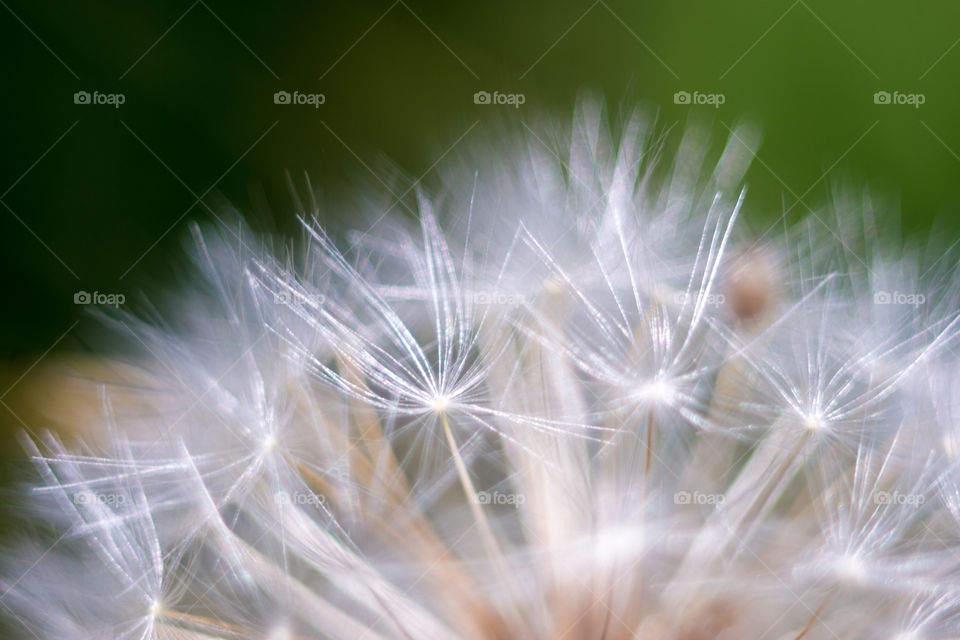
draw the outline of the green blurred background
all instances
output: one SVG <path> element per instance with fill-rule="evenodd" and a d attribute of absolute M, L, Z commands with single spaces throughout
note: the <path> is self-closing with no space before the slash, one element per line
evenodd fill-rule
<path fill-rule="evenodd" d="M 74 292 L 150 293 L 182 264 L 184 228 L 190 220 L 210 220 L 226 201 L 262 221 L 259 227 L 291 231 L 293 204 L 284 174 L 288 169 L 301 186 L 305 171 L 321 193 L 342 191 L 359 182 L 377 184 L 385 157 L 429 186 L 433 164 L 463 141 L 484 136 L 510 106 L 474 105 L 474 92 L 523 93 L 526 102 L 513 114 L 527 121 L 545 113 L 567 117 L 581 88 L 603 95 L 614 112 L 642 102 L 658 109 L 663 127 L 705 117 L 720 137 L 744 117 L 761 128 L 765 140 L 748 178 L 751 190 L 745 220 L 760 231 L 787 211 L 791 221 L 822 203 L 838 179 L 870 187 L 890 203 L 881 222 L 889 235 L 938 233 L 955 236 L 960 226 L 957 178 L 960 173 L 960 84 L 960 5 L 952 1 L 922 3 L 807 0 L 720 2 L 713 0 L 453 3 L 410 0 L 391 2 L 237 2 L 190 0 L 155 3 L 2 0 L 0 10 L 3 48 L 3 151 L 0 169 L 0 258 L 6 279 L 0 346 L 0 424 L 39 431 L 47 426 L 43 408 L 59 401 L 47 377 L 57 362 L 85 349 L 86 306 L 74 304 Z M 324 94 L 322 106 L 274 104 L 276 91 Z M 674 104 L 677 91 L 723 94 L 722 106 Z M 922 106 L 874 103 L 877 91 L 923 94 Z M 74 93 L 123 94 L 123 105 L 75 104 Z M 4 435 L 4 461 L 23 457 L 8 435 Z M 350 223 L 350 210 L 332 211 L 334 223 Z"/>

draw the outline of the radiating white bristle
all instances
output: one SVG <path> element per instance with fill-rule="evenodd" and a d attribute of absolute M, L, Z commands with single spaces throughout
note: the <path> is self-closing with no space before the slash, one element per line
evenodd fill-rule
<path fill-rule="evenodd" d="M 638 113 L 613 137 L 598 104 L 585 101 L 572 126 L 479 146 L 445 169 L 444 198 L 418 197 L 419 221 L 393 216 L 339 244 L 305 214 L 306 244 L 291 255 L 275 253 L 242 227 L 194 230 L 196 282 L 185 285 L 167 325 L 119 317 L 119 335 L 134 333 L 142 353 L 127 385 L 102 386 L 102 436 L 66 447 L 56 436 L 25 443 L 42 479 L 29 498 L 42 525 L 5 559 L 0 604 L 26 638 L 495 639 L 943 639 L 960 637 L 960 358 L 960 286 L 950 260 L 889 251 L 857 233 L 858 220 L 821 215 L 776 236 L 750 237 L 739 227 L 750 201 L 740 183 L 758 139 L 749 127 L 738 127 L 715 167 L 703 168 L 707 135 L 691 128 L 674 154 L 666 154 L 652 119 Z"/>

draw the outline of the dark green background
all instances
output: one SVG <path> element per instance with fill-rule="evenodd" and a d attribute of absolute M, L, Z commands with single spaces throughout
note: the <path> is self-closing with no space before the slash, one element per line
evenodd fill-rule
<path fill-rule="evenodd" d="M 527 101 L 515 114 L 528 121 L 545 112 L 568 117 L 579 89 L 602 94 L 615 112 L 641 102 L 659 108 L 663 127 L 698 117 L 710 119 L 719 139 L 743 117 L 761 127 L 765 141 L 750 174 L 746 223 L 761 230 L 788 210 L 790 221 L 823 204 L 837 180 L 870 187 L 889 200 L 881 221 L 891 236 L 928 233 L 937 220 L 941 234 L 957 235 L 960 134 L 956 105 L 960 99 L 960 4 L 803 0 L 725 2 L 715 0 L 539 2 L 247 2 L 212 0 L 154 3 L 2 0 L 0 14 L 3 48 L 3 153 L 0 159 L 0 256 L 5 282 L 0 348 L 4 365 L 2 423 L 16 425 L 32 414 L 15 400 L 41 367 L 30 369 L 56 341 L 50 358 L 84 346 L 85 308 L 72 303 L 76 290 L 147 294 L 175 273 L 188 220 L 210 220 L 226 200 L 257 220 L 260 228 L 291 231 L 293 204 L 284 180 L 287 169 L 301 182 L 304 170 L 322 193 L 336 194 L 355 184 L 377 184 L 387 158 L 429 187 L 431 166 L 458 140 L 485 136 L 507 108 L 473 104 L 477 90 L 524 93 Z M 273 104 L 273 93 L 281 89 L 326 95 L 321 108 Z M 725 94 L 721 109 L 673 104 L 676 90 Z M 925 94 L 924 106 L 875 105 L 872 96 L 878 90 Z M 125 94 L 121 108 L 72 103 L 79 90 Z M 332 208 L 323 214 L 349 225 L 351 210 Z"/>

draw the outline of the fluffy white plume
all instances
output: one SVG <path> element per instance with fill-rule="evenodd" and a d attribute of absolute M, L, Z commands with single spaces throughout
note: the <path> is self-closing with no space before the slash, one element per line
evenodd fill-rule
<path fill-rule="evenodd" d="M 124 367 L 124 384 L 101 384 L 102 428 L 85 442 L 25 441 L 43 482 L 32 490 L 37 532 L 6 557 L 0 602 L 25 637 L 66 638 L 597 639 L 940 639 L 960 637 L 960 364 L 956 352 L 960 287 L 948 256 L 884 248 L 874 236 L 870 202 L 845 202 L 775 236 L 747 237 L 737 219 L 749 201 L 740 184 L 757 140 L 750 128 L 738 127 L 726 148 L 712 154 L 703 130 L 691 129 L 671 154 L 650 117 L 637 113 L 611 134 L 599 105 L 584 102 L 572 127 L 552 127 L 477 147 L 446 168 L 444 197 L 417 196 L 418 221 L 396 216 L 338 243 L 304 212 L 305 243 L 292 252 L 274 251 L 241 226 L 195 231 L 196 277 L 165 324 L 115 316 L 118 333 L 132 335 L 142 354 Z"/>

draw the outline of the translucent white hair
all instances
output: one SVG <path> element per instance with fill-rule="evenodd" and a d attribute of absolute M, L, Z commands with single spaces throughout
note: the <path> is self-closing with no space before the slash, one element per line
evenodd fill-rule
<path fill-rule="evenodd" d="M 746 234 L 738 218 L 749 202 L 741 183 L 758 141 L 750 127 L 736 127 L 726 147 L 712 152 L 704 129 L 690 128 L 675 148 L 649 115 L 634 113 L 611 131 L 599 103 L 583 101 L 571 126 L 550 125 L 478 144 L 444 167 L 441 196 L 417 195 L 415 221 L 397 211 L 339 243 L 305 210 L 303 243 L 292 251 L 274 250 L 243 226 L 195 229 L 194 274 L 163 321 L 118 315 L 111 319 L 118 336 L 133 334 L 140 355 L 117 365 L 121 380 L 92 386 L 100 397 L 96 428 L 84 438 L 23 439 L 39 473 L 21 542 L 6 552 L 0 585 L 2 611 L 23 636 L 43 638 L 622 639 L 939 639 L 960 637 L 960 365 L 956 351 L 960 289 L 951 255 L 885 247 L 875 239 L 872 201 L 845 197 L 783 232 Z"/>

